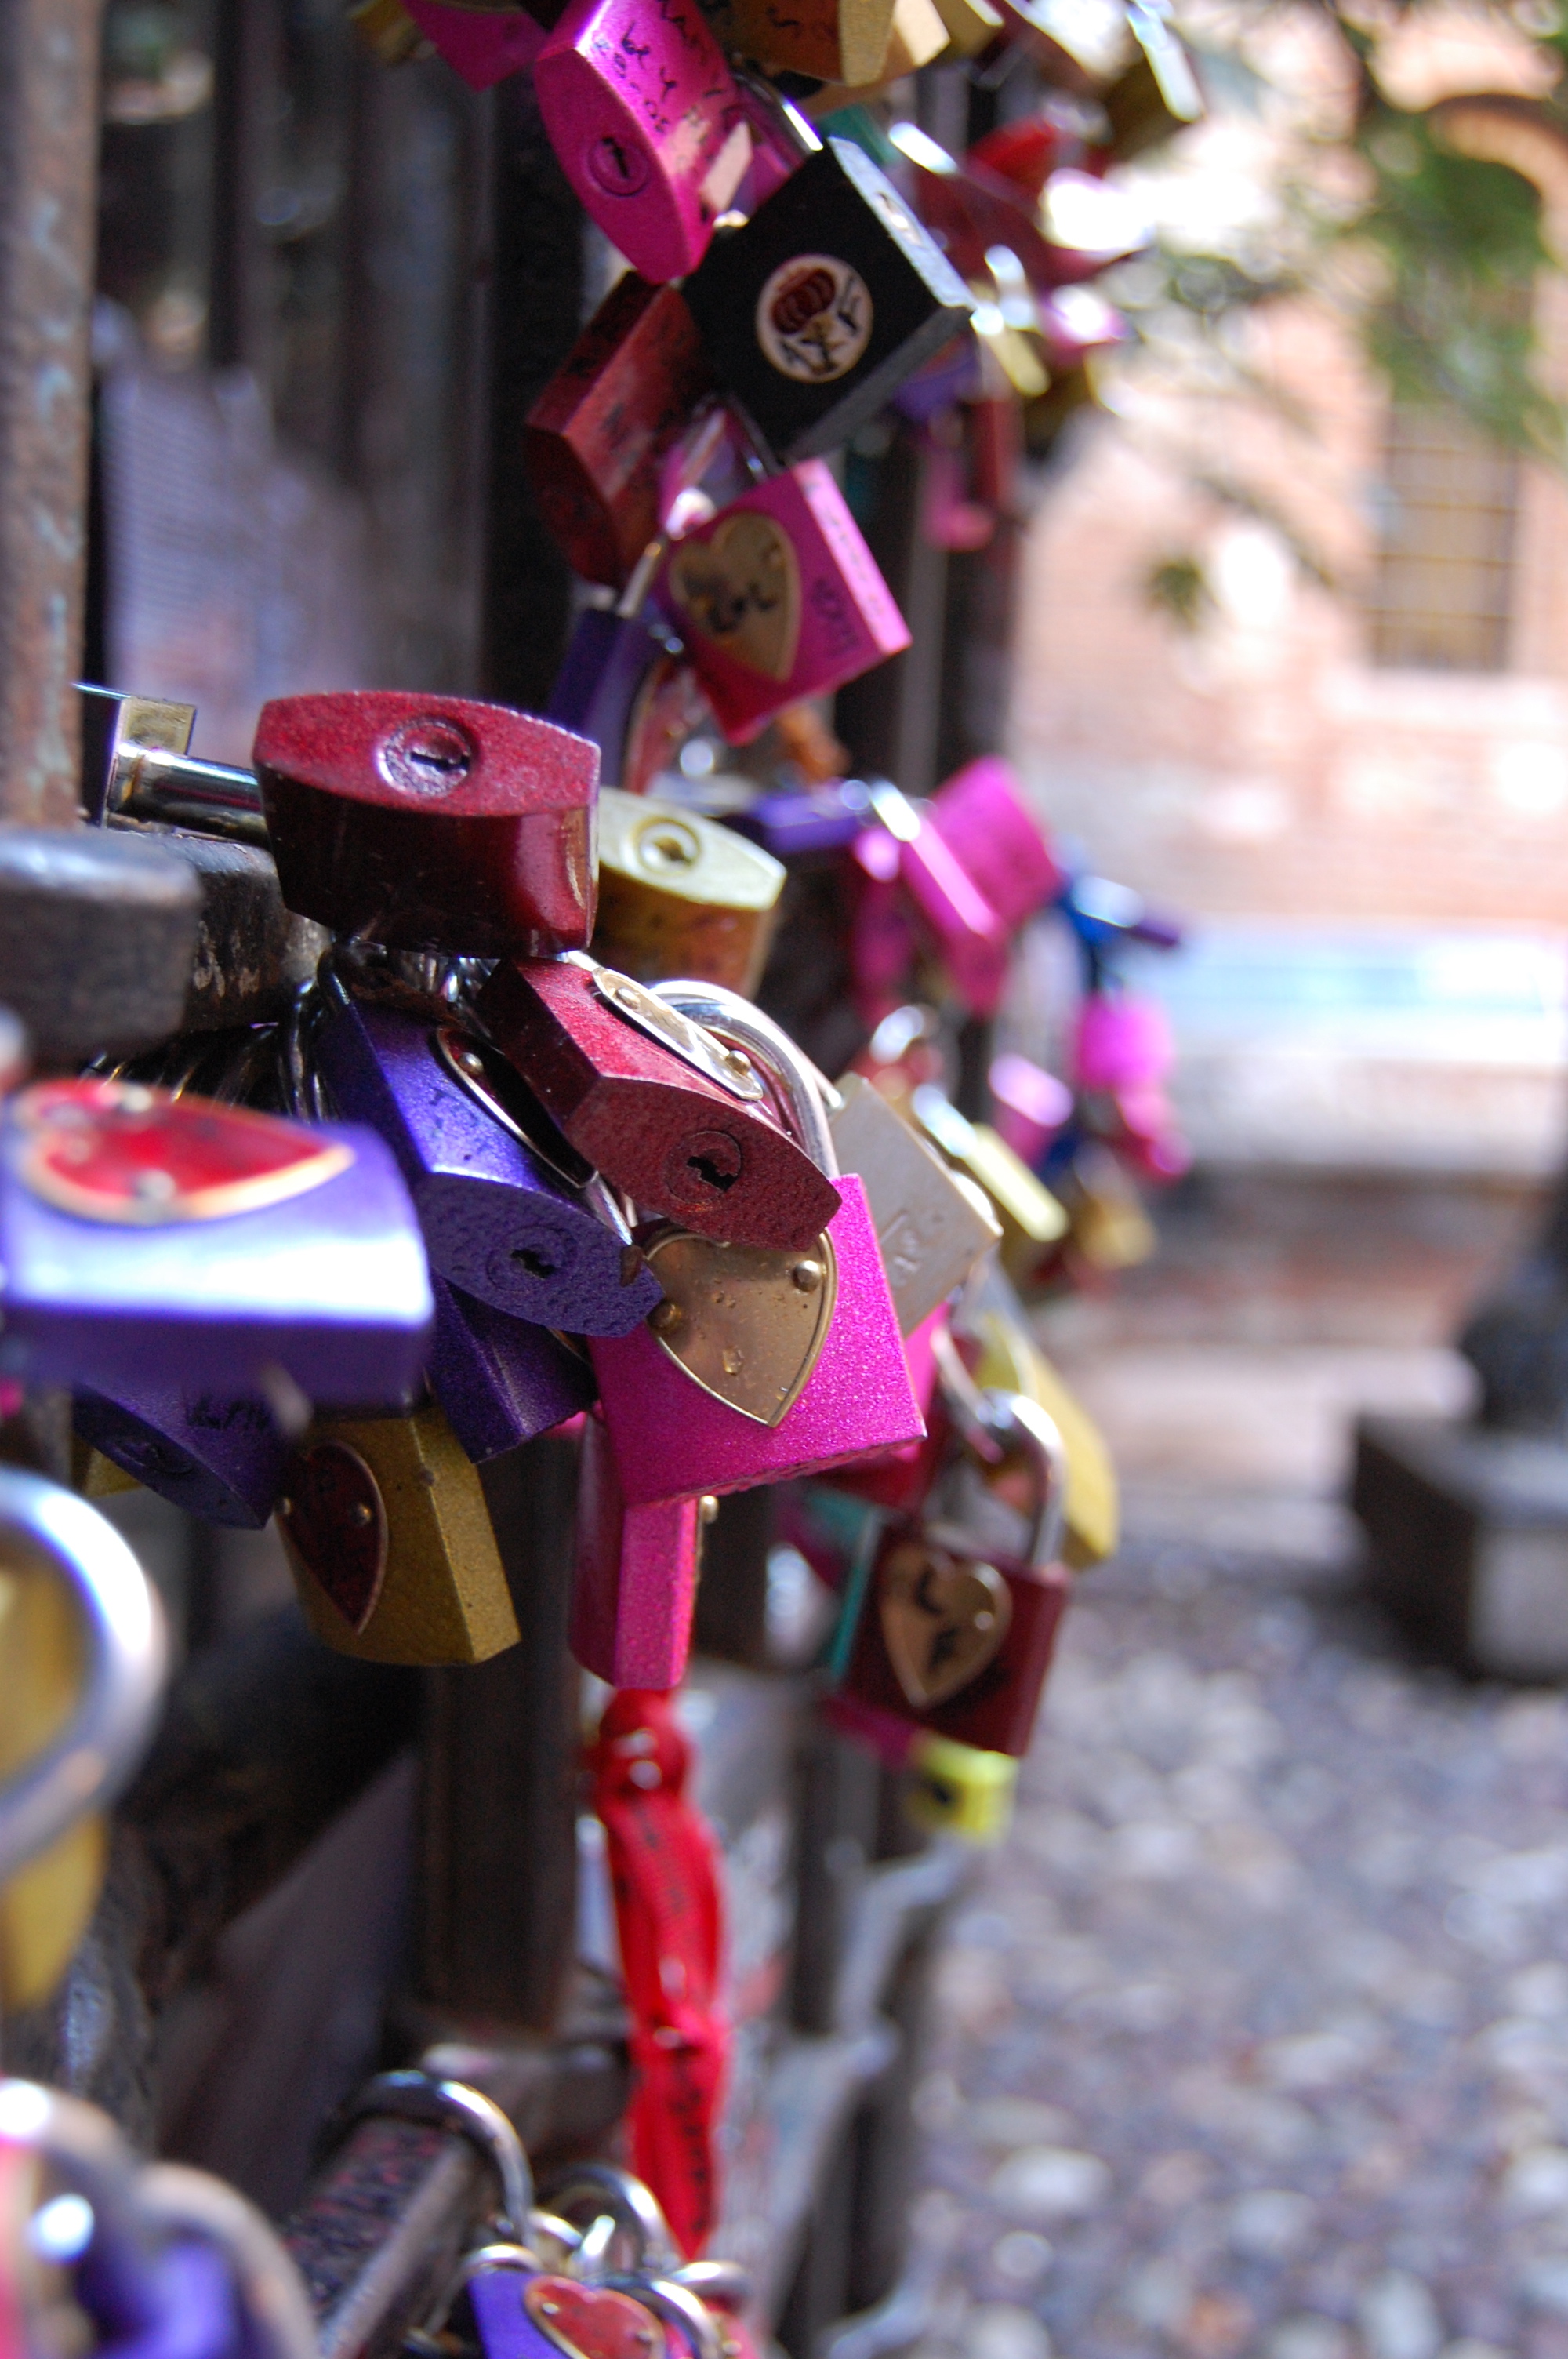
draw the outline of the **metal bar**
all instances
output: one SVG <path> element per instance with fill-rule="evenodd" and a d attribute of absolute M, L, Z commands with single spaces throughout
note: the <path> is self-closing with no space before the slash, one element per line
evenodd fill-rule
<path fill-rule="evenodd" d="M 92 287 L 100 0 L 7 0 L 0 11 L 0 819 L 66 826 L 75 818 L 78 721 L 74 691 L 84 605 L 91 379 L 89 332 Z"/>

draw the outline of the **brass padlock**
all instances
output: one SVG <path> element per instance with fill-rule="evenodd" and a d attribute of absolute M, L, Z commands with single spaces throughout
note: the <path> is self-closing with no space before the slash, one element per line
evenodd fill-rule
<path fill-rule="evenodd" d="M 520 1634 L 479 1473 L 458 1442 L 442 1410 L 432 1401 L 406 1419 L 317 1421 L 290 1463 L 276 1516 L 307 1618 L 318 1637 L 337 1650 L 371 1661 L 422 1666 L 477 1663 L 517 1643 Z"/>
<path fill-rule="evenodd" d="M 47 1747 L 76 1704 L 85 1673 L 83 1632 L 70 1592 L 50 1571 L 18 1555 L 0 1567 L 0 1780 L 7 1780 Z M 93 1813 L 79 1820 L 0 1887 L 0 2005 L 6 2013 L 38 2004 L 54 1989 L 96 1906 L 107 1853 L 103 1816 Z"/>
<path fill-rule="evenodd" d="M 803 112 L 818 122 L 847 104 L 860 103 L 938 59 L 947 48 L 949 38 L 945 21 L 932 0 L 895 0 L 880 68 L 863 83 L 844 80 L 829 82 L 804 102 Z"/>
<path fill-rule="evenodd" d="M 881 81 L 893 18 L 893 0 L 808 0 L 808 5 L 780 8 L 773 0 L 725 0 L 715 19 L 726 46 L 736 48 L 770 73 L 787 71 L 808 75 L 816 80 L 860 87 Z"/>
<path fill-rule="evenodd" d="M 962 1311 L 962 1328 L 981 1348 L 973 1374 L 979 1386 L 1022 1395 L 1047 1412 L 1060 1434 L 1067 1457 L 1064 1560 L 1079 1572 L 1113 1554 L 1119 1541 L 1119 1496 L 1115 1467 L 1102 1433 L 1030 1335 L 1022 1306 L 1001 1275 L 992 1269 L 978 1282 Z"/>
<path fill-rule="evenodd" d="M 1045 1252 L 1067 1235 L 1068 1216 L 1061 1203 L 989 1125 L 969 1123 L 933 1083 L 915 1088 L 911 1100 L 912 1115 L 920 1129 L 958 1169 L 979 1183 L 992 1205 L 1002 1232 L 1001 1261 L 1015 1282 L 1026 1282 Z"/>
<path fill-rule="evenodd" d="M 773 856 L 732 830 L 692 811 L 606 787 L 599 797 L 599 897 L 594 953 L 607 964 L 648 983 L 680 977 L 719 983 L 748 998 L 753 996 L 766 961 L 786 871 Z"/>

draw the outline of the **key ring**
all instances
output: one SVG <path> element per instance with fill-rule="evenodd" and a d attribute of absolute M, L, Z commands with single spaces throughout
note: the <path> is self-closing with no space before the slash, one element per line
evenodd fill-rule
<path fill-rule="evenodd" d="M 503 2198 L 501 2224 L 519 2245 L 525 2241 L 533 2197 L 532 2175 L 526 2154 L 513 2125 L 494 2102 L 469 2085 L 416 2070 L 378 2074 L 360 2093 L 352 2108 L 353 2118 L 382 2115 L 442 2127 L 470 2141 L 491 2165 L 500 2183 Z"/>

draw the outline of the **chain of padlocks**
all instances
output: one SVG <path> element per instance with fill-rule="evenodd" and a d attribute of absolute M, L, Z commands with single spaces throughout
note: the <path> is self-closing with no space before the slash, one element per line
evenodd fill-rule
<path fill-rule="evenodd" d="M 57 1984 L 100 1890 L 103 1812 L 146 1746 L 165 1680 L 157 1605 L 134 1556 L 88 1501 L 133 1482 L 220 1526 L 279 1528 L 309 1625 L 329 1647 L 380 1664 L 471 1665 L 520 1642 L 479 1469 L 547 1431 L 579 1442 L 571 1652 L 611 1690 L 588 1761 L 612 1872 L 633 2071 L 626 2170 L 588 2165 L 535 2200 L 514 2130 L 489 2097 L 429 2071 L 381 2076 L 358 2112 L 436 2125 L 477 2146 L 499 2198 L 428 2304 L 412 2348 L 496 2359 L 730 2359 L 752 2347 L 745 2277 L 703 2252 L 717 2214 L 715 2138 L 726 2074 L 719 1881 L 676 1715 L 707 1527 L 723 1495 L 780 1484 L 780 1529 L 840 1603 L 818 1675 L 827 1720 L 901 1775 L 918 1824 L 983 1841 L 998 1833 L 1032 1732 L 1072 1576 L 1114 1545 L 1115 1487 L 1098 1437 L 1032 1339 L 1025 1298 L 1139 1257 L 1148 1234 L 1130 1179 L 1179 1171 L 1161 1018 L 1119 979 L 1119 947 L 1176 939 L 1132 894 L 1064 866 L 1004 762 L 976 760 L 919 806 L 887 780 L 845 778 L 819 700 L 911 641 L 826 458 L 892 400 L 926 441 L 931 538 L 972 549 L 1010 509 L 1019 454 L 1050 438 L 1121 323 L 1084 285 L 1124 247 L 1053 229 L 1053 194 L 1091 224 L 1102 172 L 1199 112 L 1185 54 L 1153 0 L 1069 16 L 1045 0 L 573 0 L 560 7 L 363 0 L 355 20 L 389 62 L 432 45 L 476 89 L 527 67 L 548 136 L 582 204 L 630 264 L 532 411 L 526 455 L 541 510 L 596 600 L 582 612 L 547 714 L 395 690 L 293 697 L 265 707 L 248 772 L 193 757 L 189 706 L 84 689 L 81 832 L 8 831 L 0 847 L 5 1095 L 0 1114 L 0 1377 L 11 1422 L 69 1395 L 74 1486 L 0 1470 L 9 1658 L 0 1821 L 0 1985 L 6 2008 L 34 2005 Z M 0 2294 L 18 2352 L 139 2347 L 300 2359 L 318 2346 L 306 2280 L 260 2215 L 215 2179 L 135 2161 L 103 2115 L 17 2080 L 0 2084 L 0 2172 L 15 2232 Z M 1049 907 L 1071 927 L 1083 973 L 1067 1087 L 1016 1053 L 990 1066 L 993 1125 L 968 1120 L 945 1093 L 939 1006 L 988 1020 L 1002 1005 L 1013 938 Z M 791 878 L 832 872 L 860 1054 L 830 1081 L 755 998 L 770 959 L 787 966 Z M 1072 96 L 957 158 L 873 106 L 880 90 L 941 53 L 996 76 L 1022 49 Z M 703 799 L 694 742 L 751 745 L 774 722 L 788 756 L 773 781 Z"/>

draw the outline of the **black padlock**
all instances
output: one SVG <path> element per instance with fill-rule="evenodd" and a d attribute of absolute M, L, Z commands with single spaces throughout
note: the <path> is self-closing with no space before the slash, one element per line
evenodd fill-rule
<path fill-rule="evenodd" d="M 713 369 L 760 440 L 783 465 L 827 451 L 844 442 L 912 373 L 968 323 L 973 301 L 959 277 L 884 174 L 857 145 L 830 137 L 778 187 L 741 229 L 719 236 L 682 289 Z"/>

